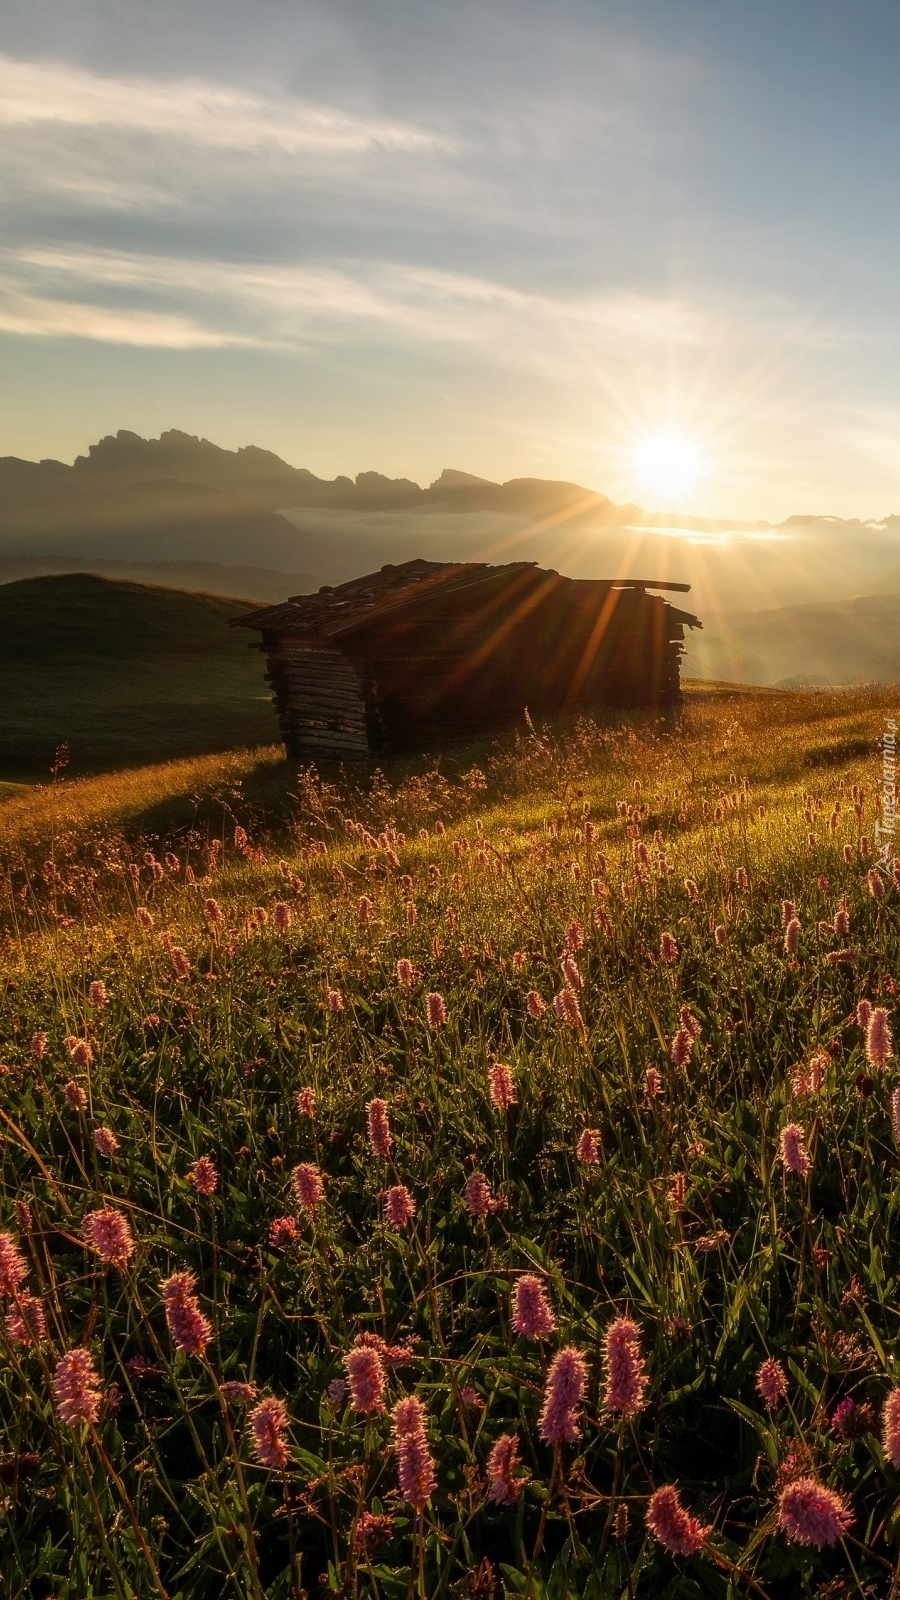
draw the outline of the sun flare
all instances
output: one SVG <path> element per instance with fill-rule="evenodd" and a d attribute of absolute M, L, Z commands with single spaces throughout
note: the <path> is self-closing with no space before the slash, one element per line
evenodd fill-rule
<path fill-rule="evenodd" d="M 698 444 L 686 436 L 671 432 L 666 432 L 645 436 L 638 445 L 634 457 L 635 470 L 641 482 L 649 492 L 655 495 L 680 495 L 696 489 L 701 481 L 705 465 L 702 452 Z"/>

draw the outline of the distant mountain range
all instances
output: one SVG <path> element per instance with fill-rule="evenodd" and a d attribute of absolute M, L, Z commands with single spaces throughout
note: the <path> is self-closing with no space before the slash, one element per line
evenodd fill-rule
<path fill-rule="evenodd" d="M 629 576 L 691 583 L 691 607 L 713 628 L 723 613 L 836 600 L 883 590 L 900 563 L 900 516 L 865 522 L 810 515 L 793 517 L 778 525 L 647 512 L 634 505 L 615 505 L 606 495 L 572 483 L 528 477 L 497 483 L 449 468 L 428 487 L 370 472 L 326 481 L 254 445 L 233 452 L 173 429 L 150 441 L 125 431 L 101 440 L 73 464 L 0 458 L 0 581 L 43 572 L 79 569 L 273 600 L 418 555 L 436 559 L 533 560 L 575 576 Z"/>

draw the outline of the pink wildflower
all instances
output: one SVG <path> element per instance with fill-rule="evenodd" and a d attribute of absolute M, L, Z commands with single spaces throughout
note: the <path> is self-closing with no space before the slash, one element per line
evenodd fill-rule
<path fill-rule="evenodd" d="M 389 1124 L 387 1103 L 382 1099 L 375 1098 L 367 1106 L 367 1119 L 369 1143 L 374 1156 L 380 1159 L 388 1159 L 393 1142 Z"/>
<path fill-rule="evenodd" d="M 683 1066 L 687 1064 L 691 1057 L 693 1041 L 691 1035 L 686 1028 L 680 1026 L 673 1039 L 670 1052 L 670 1058 L 675 1066 Z"/>
<path fill-rule="evenodd" d="M 830 1418 L 831 1426 L 838 1438 L 849 1439 L 856 1437 L 859 1420 L 857 1405 L 851 1397 L 846 1397 L 835 1406 Z"/>
<path fill-rule="evenodd" d="M 571 955 L 566 955 L 562 961 L 561 969 L 565 985 L 573 991 L 580 991 L 583 986 L 583 981 L 577 964 Z"/>
<path fill-rule="evenodd" d="M 576 1157 L 579 1162 L 590 1165 L 597 1164 L 599 1148 L 599 1134 L 597 1129 L 585 1128 L 580 1135 L 576 1148 Z"/>
<path fill-rule="evenodd" d="M 780 1144 L 781 1158 L 785 1166 L 797 1176 L 804 1177 L 811 1171 L 811 1164 L 805 1144 L 803 1129 L 798 1125 L 793 1123 L 785 1126 L 780 1132 Z"/>
<path fill-rule="evenodd" d="M 388 1225 L 396 1231 L 400 1231 L 411 1223 L 415 1214 L 415 1203 L 408 1189 L 403 1184 L 389 1188 L 385 1196 L 385 1214 Z"/>
<path fill-rule="evenodd" d="M 326 1392 L 329 1404 L 333 1409 L 337 1410 L 343 1403 L 347 1389 L 347 1384 L 342 1378 L 335 1378 L 328 1384 Z"/>
<path fill-rule="evenodd" d="M 870 1002 L 866 999 L 861 999 L 858 1003 L 856 1013 L 856 1018 L 858 1026 L 865 1031 L 868 1027 L 872 1012 L 872 1007 Z"/>
<path fill-rule="evenodd" d="M 579 1031 L 584 1034 L 584 1025 L 577 996 L 573 988 L 566 985 L 555 995 L 553 1003 L 554 1011 L 559 1021 Z"/>
<path fill-rule="evenodd" d="M 213 1162 L 210 1157 L 203 1155 L 196 1160 L 189 1169 L 187 1180 L 195 1189 L 198 1195 L 209 1196 L 213 1194 L 217 1188 L 219 1175 Z"/>
<path fill-rule="evenodd" d="M 324 1200 L 324 1186 L 321 1173 L 317 1165 L 310 1163 L 301 1163 L 292 1171 L 292 1181 L 298 1202 L 302 1208 L 314 1214 L 316 1209 Z"/>
<path fill-rule="evenodd" d="M 376 1553 L 386 1541 L 392 1537 L 394 1526 L 394 1518 L 387 1514 L 376 1515 L 366 1509 L 357 1520 L 354 1542 L 357 1547 L 370 1555 Z"/>
<path fill-rule="evenodd" d="M 73 1080 L 65 1084 L 64 1097 L 67 1105 L 71 1110 L 82 1111 L 87 1107 L 87 1095 L 83 1088 Z"/>
<path fill-rule="evenodd" d="M 297 1110 L 300 1114 L 310 1118 L 314 1118 L 314 1092 L 311 1087 L 307 1086 L 297 1092 L 296 1101 Z"/>
<path fill-rule="evenodd" d="M 271 1246 L 276 1249 L 284 1248 L 292 1243 L 299 1237 L 300 1231 L 296 1218 L 290 1216 L 284 1216 L 273 1219 L 270 1225 L 268 1238 Z"/>
<path fill-rule="evenodd" d="M 531 990 L 526 996 L 526 1008 L 529 1015 L 534 1018 L 540 1017 L 544 1012 L 546 1008 L 545 1003 L 537 991 Z"/>
<path fill-rule="evenodd" d="M 180 979 L 188 978 L 191 971 L 191 964 L 184 949 L 177 946 L 172 946 L 170 953 L 176 977 Z"/>
<path fill-rule="evenodd" d="M 396 969 L 396 974 L 399 985 L 403 988 L 411 988 L 415 980 L 415 972 L 412 962 L 407 958 L 401 958 L 397 960 Z"/>
<path fill-rule="evenodd" d="M 362 896 L 358 903 L 357 912 L 357 916 L 359 923 L 364 925 L 370 923 L 373 906 L 372 901 L 366 896 Z"/>
<path fill-rule="evenodd" d="M 748 886 L 748 875 L 745 867 L 741 866 L 736 869 L 735 876 L 736 887 L 742 892 L 747 890 Z"/>
<path fill-rule="evenodd" d="M 882 1414 L 883 1444 L 885 1453 L 895 1468 L 900 1468 L 900 1389 L 895 1388 L 886 1397 Z"/>
<path fill-rule="evenodd" d="M 272 915 L 273 925 L 278 933 L 285 933 L 291 927 L 292 915 L 290 907 L 287 903 L 279 901 L 273 906 Z"/>
<path fill-rule="evenodd" d="M 656 1099 L 660 1095 L 662 1081 L 661 1076 L 657 1069 L 650 1067 L 646 1069 L 644 1076 L 644 1092 L 645 1098 L 649 1101 Z"/>
<path fill-rule="evenodd" d="M 700 1548 L 710 1529 L 703 1526 L 682 1507 L 677 1488 L 671 1485 L 665 1485 L 656 1490 L 650 1499 L 646 1515 L 647 1527 L 655 1539 L 673 1555 L 691 1556 Z"/>
<path fill-rule="evenodd" d="M 82 1230 L 87 1245 L 107 1265 L 124 1267 L 134 1252 L 135 1246 L 128 1219 L 122 1214 L 110 1206 L 87 1214 L 82 1221 Z"/>
<path fill-rule="evenodd" d="M 356 1345 L 345 1357 L 345 1361 L 351 1396 L 351 1404 L 355 1412 L 363 1414 L 379 1413 L 383 1412 L 384 1368 L 379 1350 L 373 1347 Z"/>
<path fill-rule="evenodd" d="M 288 1453 L 282 1436 L 289 1420 L 287 1411 L 283 1402 L 271 1396 L 259 1402 L 252 1411 L 249 1418 L 253 1441 L 254 1456 L 261 1465 L 280 1471 L 287 1467 Z"/>
<path fill-rule="evenodd" d="M 688 878 L 685 881 L 685 887 L 688 897 L 691 902 L 695 902 L 699 896 L 699 890 L 695 880 Z"/>
<path fill-rule="evenodd" d="M 725 925 L 717 925 L 714 930 L 714 938 L 716 946 L 721 948 L 726 944 L 727 932 Z"/>
<path fill-rule="evenodd" d="M 7 1232 L 0 1232 L 0 1295 L 7 1296 L 15 1295 L 19 1284 L 27 1277 L 29 1269 L 11 1234 Z"/>
<path fill-rule="evenodd" d="M 648 1380 L 639 1351 L 639 1328 L 631 1320 L 623 1317 L 614 1321 L 607 1330 L 604 1341 L 606 1372 L 605 1406 L 608 1411 L 620 1413 L 623 1417 L 630 1417 L 641 1407 L 643 1396 Z"/>
<path fill-rule="evenodd" d="M 812 1093 L 812 1084 L 810 1075 L 799 1066 L 793 1071 L 791 1080 L 792 1094 L 798 1098 Z"/>
<path fill-rule="evenodd" d="M 660 960 L 666 964 L 673 964 L 677 962 L 679 953 L 677 944 L 673 936 L 667 932 L 663 932 L 660 942 Z"/>
<path fill-rule="evenodd" d="M 877 900 L 883 899 L 885 891 L 884 883 L 880 874 L 877 869 L 869 869 L 866 880 L 870 895 Z"/>
<path fill-rule="evenodd" d="M 397 1456 L 399 1488 L 402 1496 L 417 1514 L 421 1513 L 436 1487 L 434 1464 L 428 1448 L 423 1407 L 415 1394 L 398 1401 L 392 1416 L 395 1448 Z"/>
<path fill-rule="evenodd" d="M 95 980 L 90 983 L 88 992 L 90 1004 L 99 1009 L 104 1008 L 108 1002 L 108 995 L 105 985 L 102 980 Z"/>
<path fill-rule="evenodd" d="M 228 1384 L 223 1384 L 223 1394 L 229 1405 L 249 1405 L 256 1397 L 256 1384 L 243 1384 L 236 1378 L 229 1378 Z"/>
<path fill-rule="evenodd" d="M 883 1069 L 892 1052 L 892 1035 L 885 1008 L 877 1007 L 872 1010 L 868 1023 L 866 1038 L 866 1056 L 870 1064 L 877 1069 Z"/>
<path fill-rule="evenodd" d="M 344 1010 L 344 1005 L 343 996 L 340 990 L 328 988 L 327 992 L 326 1001 L 328 1010 L 333 1013 L 338 1013 Z"/>
<path fill-rule="evenodd" d="M 203 1355 L 212 1335 L 212 1325 L 200 1310 L 198 1300 L 195 1294 L 196 1278 L 191 1271 L 174 1273 L 161 1285 L 168 1328 L 176 1348 L 190 1355 Z"/>
<path fill-rule="evenodd" d="M 111 1157 L 119 1150 L 119 1142 L 112 1131 L 104 1126 L 95 1128 L 93 1135 L 95 1146 L 99 1154 L 104 1157 Z"/>
<path fill-rule="evenodd" d="M 552 1362 L 546 1383 L 544 1401 L 539 1420 L 540 1435 L 543 1442 L 555 1444 L 576 1442 L 579 1432 L 577 1408 L 583 1393 L 585 1381 L 585 1361 L 576 1347 L 568 1346 L 559 1351 Z"/>
<path fill-rule="evenodd" d="M 16 1224 L 21 1233 L 30 1233 L 34 1225 L 31 1207 L 25 1199 L 17 1199 L 14 1205 Z"/>
<path fill-rule="evenodd" d="M 516 1281 L 512 1327 L 517 1334 L 529 1340 L 545 1338 L 554 1331 L 556 1325 L 542 1282 L 535 1275 L 525 1274 Z"/>
<path fill-rule="evenodd" d="M 204 904 L 204 912 L 208 920 L 214 927 L 224 922 L 224 915 L 217 901 L 213 897 L 208 897 Z"/>
<path fill-rule="evenodd" d="M 891 1110 L 892 1122 L 896 1141 L 900 1146 L 900 1088 L 896 1088 L 893 1092 L 891 1099 Z"/>
<path fill-rule="evenodd" d="M 679 1017 L 679 1026 L 687 1032 L 693 1040 L 699 1039 L 702 1029 L 699 1020 L 694 1016 L 689 1007 L 685 1005 L 680 1008 Z"/>
<path fill-rule="evenodd" d="M 153 928 L 154 924 L 154 919 L 148 908 L 141 906 L 136 909 L 137 919 L 141 927 L 148 930 Z"/>
<path fill-rule="evenodd" d="M 797 920 L 797 913 L 795 903 L 789 900 L 782 901 L 781 923 L 783 930 L 786 930 L 792 920 Z"/>
<path fill-rule="evenodd" d="M 42 1059 L 46 1051 L 48 1040 L 48 1035 L 42 1031 L 38 1031 L 33 1034 L 30 1043 L 30 1052 L 33 1058 L 40 1060 Z"/>
<path fill-rule="evenodd" d="M 54 1399 L 61 1419 L 69 1426 L 74 1427 L 81 1422 L 92 1424 L 98 1420 L 102 1395 L 100 1378 L 96 1371 L 89 1350 L 77 1348 L 68 1352 L 56 1365 L 53 1381 Z"/>
<path fill-rule="evenodd" d="M 27 1346 L 43 1342 L 46 1337 L 46 1320 L 43 1305 L 40 1299 L 29 1292 L 20 1296 L 8 1314 L 6 1326 L 7 1336 L 11 1343 Z"/>
<path fill-rule="evenodd" d="M 446 1009 L 443 997 L 438 993 L 429 993 L 426 997 L 426 1017 L 429 1026 L 435 1030 L 444 1026 L 446 1022 Z"/>
<path fill-rule="evenodd" d="M 576 918 L 566 928 L 565 937 L 566 948 L 575 955 L 584 945 L 584 930 L 582 925 Z"/>
<path fill-rule="evenodd" d="M 516 1435 L 501 1435 L 493 1445 L 487 1461 L 487 1470 L 489 1485 L 487 1499 L 490 1504 L 508 1506 L 516 1503 L 520 1490 L 520 1481 L 514 1477 L 515 1468 L 519 1463 L 519 1442 Z"/>
<path fill-rule="evenodd" d="M 784 936 L 784 945 L 785 953 L 794 957 L 798 951 L 801 933 L 801 924 L 795 916 L 788 922 Z"/>
<path fill-rule="evenodd" d="M 509 1066 L 496 1061 L 489 1069 L 489 1085 L 491 1101 L 495 1108 L 502 1112 L 506 1111 L 516 1102 L 517 1096 L 512 1071 Z"/>
<path fill-rule="evenodd" d="M 465 1203 L 470 1216 L 474 1218 L 482 1218 L 487 1216 L 491 1209 L 491 1192 L 485 1174 L 479 1171 L 474 1171 L 467 1179 L 464 1190 Z"/>
<path fill-rule="evenodd" d="M 268 911 L 266 907 L 260 906 L 255 906 L 252 915 L 254 921 L 258 927 L 263 927 L 267 925 L 268 921 Z"/>
<path fill-rule="evenodd" d="M 767 1406 L 774 1410 L 787 1393 L 787 1378 L 781 1363 L 773 1358 L 767 1358 L 759 1367 L 756 1379 L 756 1388 Z"/>
<path fill-rule="evenodd" d="M 93 1051 L 88 1041 L 75 1036 L 70 1036 L 66 1041 L 66 1047 L 70 1059 L 75 1066 L 84 1069 L 88 1068 L 93 1064 L 94 1058 Z"/>
<path fill-rule="evenodd" d="M 850 920 L 846 902 L 842 900 L 835 914 L 833 924 L 833 928 L 835 936 L 845 938 L 849 935 L 850 927 Z"/>
<path fill-rule="evenodd" d="M 782 1490 L 778 1504 L 778 1524 L 791 1540 L 803 1545 L 821 1548 L 835 1544 L 841 1538 L 852 1522 L 852 1514 L 843 1497 L 825 1487 L 808 1475 L 796 1479 Z"/>

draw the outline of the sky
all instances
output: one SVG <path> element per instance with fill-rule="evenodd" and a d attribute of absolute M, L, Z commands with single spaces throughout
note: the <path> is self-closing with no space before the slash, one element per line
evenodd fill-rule
<path fill-rule="evenodd" d="M 580 0 L 252 0 L 0 0 L 0 454 L 71 460 L 97 438 L 125 427 L 148 437 L 175 426 L 230 448 L 257 443 L 323 476 L 371 469 L 428 483 L 448 466 L 497 480 L 526 475 L 570 479 L 648 508 L 773 521 L 804 512 L 876 519 L 900 510 L 900 5 L 869 0 Z"/>

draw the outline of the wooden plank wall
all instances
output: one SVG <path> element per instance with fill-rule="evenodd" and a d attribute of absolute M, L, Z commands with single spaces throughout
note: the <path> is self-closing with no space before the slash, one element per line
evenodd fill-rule
<path fill-rule="evenodd" d="M 284 636 L 263 641 L 268 653 L 268 678 L 274 689 L 274 699 L 283 741 L 290 757 L 321 756 L 339 758 L 364 758 L 369 752 L 366 703 L 359 674 L 339 650 L 319 647 L 311 648 Z"/>

